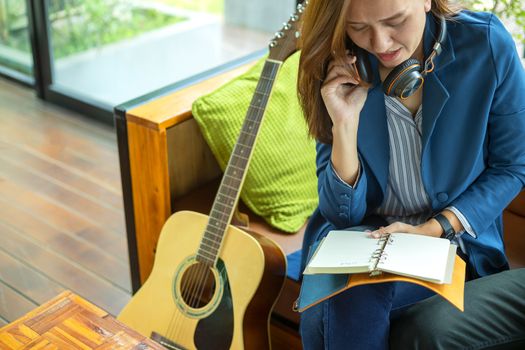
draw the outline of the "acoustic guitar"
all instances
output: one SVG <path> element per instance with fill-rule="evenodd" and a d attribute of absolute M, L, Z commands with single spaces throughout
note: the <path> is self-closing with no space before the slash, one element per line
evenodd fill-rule
<path fill-rule="evenodd" d="M 282 64 L 296 49 L 296 43 L 299 36 L 298 23 L 304 10 L 303 5 L 298 5 L 297 11 L 271 41 L 269 52 L 239 136 L 226 168 L 209 216 L 189 211 L 176 212 L 167 220 L 160 233 L 153 269 L 148 279 L 122 311 L 118 319 L 146 336 L 150 337 L 169 349 L 197 349 L 201 350 L 240 349 L 270 349 L 269 324 L 271 311 L 284 283 L 286 268 L 285 254 L 275 242 L 260 235 L 246 232 L 230 224 L 233 216 L 252 153 L 274 82 Z"/>

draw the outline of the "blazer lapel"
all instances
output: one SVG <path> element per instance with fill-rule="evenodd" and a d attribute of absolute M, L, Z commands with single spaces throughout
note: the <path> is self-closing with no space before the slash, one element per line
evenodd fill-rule
<path fill-rule="evenodd" d="M 388 175 L 389 159 L 389 139 L 384 98 L 384 95 L 380 84 L 375 84 L 368 94 L 367 100 L 361 113 L 359 130 L 358 131 L 358 148 L 361 155 L 369 166 L 381 187 L 383 195 L 385 194 Z"/>
<path fill-rule="evenodd" d="M 423 93 L 423 109 L 422 132 L 422 151 L 425 152 L 429 139 L 432 134 L 435 124 L 441 113 L 443 108 L 450 96 L 447 90 L 435 72 L 425 78 L 425 87 Z"/>
<path fill-rule="evenodd" d="M 425 78 L 423 89 L 423 122 L 422 149 L 425 150 L 433 130 L 435 124 L 445 104 L 449 97 L 449 93 L 439 77 L 439 73 L 449 64 L 455 60 L 455 56 L 450 36 L 447 34 L 445 40 L 442 44 L 442 50 L 441 54 L 434 58 L 434 72 L 429 73 Z M 424 45 L 425 59 L 431 52 L 437 36 L 437 25 L 433 16 L 428 13 L 427 18 L 424 39 Z"/>
<path fill-rule="evenodd" d="M 429 178 L 430 174 L 426 172 L 427 166 L 431 162 L 430 155 L 428 151 L 428 145 L 434 129 L 437 120 L 441 114 L 444 107 L 450 95 L 440 76 L 445 72 L 444 68 L 456 59 L 450 35 L 447 34 L 445 41 L 442 43 L 443 51 L 434 60 L 435 70 L 426 76 L 423 89 L 423 96 L 422 147 L 422 170 L 423 180 L 427 188 L 427 192 L 430 194 L 432 189 L 427 186 L 432 183 Z M 432 16 L 428 14 L 424 41 L 425 57 L 428 57 L 435 41 L 436 23 Z"/>

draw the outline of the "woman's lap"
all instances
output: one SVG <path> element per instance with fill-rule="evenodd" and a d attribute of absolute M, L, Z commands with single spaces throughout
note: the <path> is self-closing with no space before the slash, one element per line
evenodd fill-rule
<path fill-rule="evenodd" d="M 421 286 L 404 282 L 385 283 L 364 285 L 349 289 L 303 312 L 301 316 L 300 330 L 305 350 L 314 349 L 348 349 L 350 345 L 352 349 L 387 349 L 388 345 L 390 319 L 395 318 L 410 305 L 433 295 L 432 292 Z M 357 231 L 374 230 L 373 226 L 361 226 L 348 229 Z"/>
<path fill-rule="evenodd" d="M 398 315 L 410 305 L 428 297 L 432 295 L 430 291 L 417 285 L 403 282 L 395 282 L 391 283 L 371 284 L 352 288 L 321 303 L 303 312 L 301 316 L 301 324 L 300 328 L 304 349 L 348 349 L 350 343 L 352 349 L 384 349 L 388 348 L 390 320 Z"/>

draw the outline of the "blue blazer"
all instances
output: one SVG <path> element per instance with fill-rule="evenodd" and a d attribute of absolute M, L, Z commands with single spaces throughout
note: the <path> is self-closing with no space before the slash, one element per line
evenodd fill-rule
<path fill-rule="evenodd" d="M 502 218 L 503 210 L 525 185 L 525 74 L 512 38 L 497 18 L 491 14 L 462 11 L 455 19 L 447 22 L 448 34 L 441 53 L 435 60 L 435 71 L 427 76 L 423 88 L 422 179 L 434 212 L 438 212 L 449 206 L 455 206 L 467 219 L 477 236 L 463 235 L 470 262 L 481 276 L 507 269 L 508 263 L 504 253 Z M 374 83 L 361 113 L 358 134 L 358 149 L 361 165 L 361 174 L 355 188 L 343 183 L 333 171 L 330 160 L 332 145 L 317 143 L 317 166 L 319 205 L 308 223 L 303 244 L 303 265 L 308 247 L 330 229 L 342 229 L 362 224 L 383 201 L 389 173 L 389 142 L 384 97 L 381 87 L 375 57 L 370 56 L 375 73 Z M 428 15 L 424 37 L 424 47 L 427 58 L 434 41 L 436 26 L 433 17 Z"/>

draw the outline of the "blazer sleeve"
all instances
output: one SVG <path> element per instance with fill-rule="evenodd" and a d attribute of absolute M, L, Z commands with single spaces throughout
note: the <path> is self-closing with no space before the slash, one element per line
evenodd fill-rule
<path fill-rule="evenodd" d="M 488 152 L 487 167 L 471 186 L 450 204 L 459 210 L 468 220 L 475 232 L 479 233 L 484 231 L 502 212 L 507 205 L 523 189 L 525 181 L 525 72 L 519 57 L 512 38 L 498 19 L 493 15 L 489 30 L 489 38 L 492 51 L 493 67 L 497 81 L 497 86 L 494 94 L 488 122 Z"/>
<path fill-rule="evenodd" d="M 351 186 L 340 179 L 334 170 L 331 161 L 331 145 L 325 144 L 318 142 L 316 147 L 317 151 L 317 158 L 316 158 L 318 182 L 319 206 L 319 210 L 324 218 L 335 227 L 341 229 L 359 225 L 363 219 L 366 212 L 366 200 L 367 178 L 364 167 L 360 166 L 360 174 L 356 184 Z"/>

